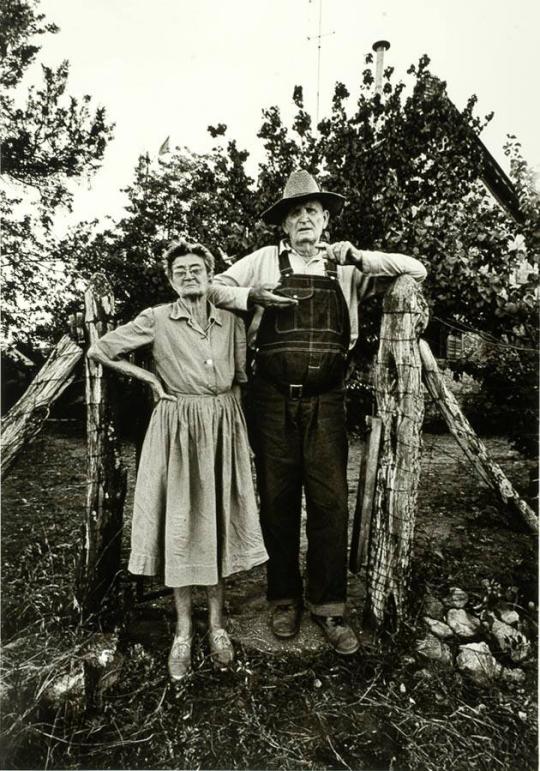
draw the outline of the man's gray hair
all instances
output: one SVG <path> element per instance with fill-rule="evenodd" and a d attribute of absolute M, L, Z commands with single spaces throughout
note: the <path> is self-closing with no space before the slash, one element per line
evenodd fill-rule
<path fill-rule="evenodd" d="M 168 278 L 172 277 L 172 267 L 174 260 L 178 257 L 194 254 L 202 258 L 206 267 L 207 271 L 209 275 L 213 274 L 215 265 L 215 261 L 214 257 L 208 249 L 203 244 L 190 242 L 185 239 L 181 239 L 172 242 L 163 257 L 163 266 Z"/>

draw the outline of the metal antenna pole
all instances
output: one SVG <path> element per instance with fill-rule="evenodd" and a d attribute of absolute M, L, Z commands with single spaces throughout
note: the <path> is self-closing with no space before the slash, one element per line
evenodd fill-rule
<path fill-rule="evenodd" d="M 320 97 L 320 84 L 321 62 L 321 58 L 322 38 L 328 36 L 335 34 L 335 31 L 323 34 L 322 33 L 322 0 L 319 0 L 319 9 L 318 32 L 317 36 L 308 36 L 307 40 L 311 41 L 315 38 L 318 42 L 317 51 L 317 79 L 316 112 L 316 125 L 319 121 Z"/>
<path fill-rule="evenodd" d="M 322 0 L 319 0 L 319 14 L 318 37 L 318 54 L 317 77 L 317 86 L 316 109 L 316 125 L 319 121 L 320 88 L 320 76 L 321 54 L 321 44 L 322 22 Z"/>

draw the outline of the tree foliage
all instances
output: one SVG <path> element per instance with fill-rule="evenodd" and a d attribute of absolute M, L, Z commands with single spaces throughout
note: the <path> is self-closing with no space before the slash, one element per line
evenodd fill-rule
<path fill-rule="evenodd" d="M 483 326 L 485 343 L 483 355 L 462 363 L 461 369 L 479 378 L 482 384 L 483 410 L 500 432 L 512 437 L 517 448 L 532 458 L 538 457 L 538 420 L 539 386 L 538 352 L 540 343 L 538 308 L 538 266 L 540 262 L 540 197 L 536 190 L 534 176 L 523 157 L 519 142 L 512 135 L 504 149 L 510 160 L 512 176 L 518 196 L 523 219 L 519 231 L 508 246 L 508 263 L 519 268 L 520 280 L 501 287 L 496 312 L 496 338 L 492 333 L 494 324 L 487 323 Z M 537 496 L 537 489 L 531 493 Z"/>
<path fill-rule="evenodd" d="M 253 234 L 264 229 L 257 221 L 259 209 L 251 188 L 254 183 L 244 168 L 248 153 L 240 150 L 233 140 L 226 147 L 204 155 L 195 154 L 184 148 L 163 159 L 151 162 L 148 156 L 140 156 L 132 184 L 126 190 L 129 197 L 126 216 L 119 220 L 113 229 L 92 237 L 92 229 L 85 225 L 75 229 L 58 247 L 59 254 L 72 254 L 77 268 L 77 275 L 86 279 L 97 270 L 103 270 L 109 277 L 117 298 L 121 315 L 128 317 L 147 305 L 169 299 L 171 290 L 164 276 L 161 260 L 164 250 L 170 241 L 182 235 L 206 243 L 216 255 L 219 269 L 223 269 L 232 255 L 237 256 L 240 249 L 244 254 L 251 248 Z"/>
<path fill-rule="evenodd" d="M 429 268 L 425 288 L 434 321 L 440 329 L 477 330 L 488 342 L 483 355 L 460 365 L 485 382 L 488 396 L 491 382 L 508 391 L 529 421 L 536 411 L 534 350 L 538 341 L 536 282 L 538 257 L 539 205 L 532 178 L 515 139 L 511 139 L 507 148 L 524 218 L 519 225 L 495 203 L 481 181 L 484 160 L 476 140 L 492 116 L 478 117 L 475 95 L 460 112 L 449 102 L 444 83 L 431 75 L 427 56 L 409 69 L 407 81 L 395 80 L 392 68 L 385 69 L 382 94 L 374 93 L 372 59 L 368 54 L 358 93 L 353 98 L 344 84 L 336 83 L 330 113 L 315 127 L 304 105 L 301 86 L 292 93 L 296 111 L 291 127 L 285 126 L 278 106 L 264 108 L 259 136 L 265 152 L 255 181 L 248 172 L 248 153 L 227 137 L 225 124 L 208 127 L 217 144 L 211 153 L 197 155 L 182 147 L 156 162 L 141 156 L 128 192 L 130 202 L 126 215 L 110 230 L 95 237 L 88 226 L 80 226 L 60 247 L 60 253 L 73 256 L 79 276 L 88 277 L 97 267 L 108 273 L 119 299 L 121 316 L 127 318 L 144 306 L 170 297 L 159 260 L 168 241 L 181 234 L 207 243 L 225 264 L 279 237 L 280 233 L 261 224 L 260 213 L 280 196 L 286 176 L 295 168 L 308 168 L 326 189 L 342 193 L 349 200 L 340 217 L 330 223 L 330 240 L 352 240 L 358 247 L 413 254 Z M 369 351 L 377 326 L 364 311 L 364 334 L 359 347 L 360 354 Z M 513 279 L 517 267 L 525 261 L 531 267 L 526 283 L 517 284 Z"/>
<path fill-rule="evenodd" d="M 22 79 L 40 51 L 39 36 L 59 31 L 54 24 L 46 23 L 35 0 L 4 0 L 0 12 L 0 82 L 4 88 L 0 95 L 2 175 L 1 179 L 0 204 L 5 223 L 2 259 L 3 277 L 3 337 L 10 343 L 35 331 L 24 321 L 31 315 L 33 324 L 40 324 L 57 304 L 60 292 L 71 280 L 62 263 L 51 259 L 51 230 L 55 211 L 60 207 L 70 208 L 73 196 L 68 181 L 92 173 L 100 164 L 113 127 L 107 124 L 103 108 L 92 109 L 90 96 L 86 95 L 79 99 L 66 94 L 69 66 L 65 60 L 56 70 L 42 64 L 42 86 L 29 86 L 21 106 Z"/>
<path fill-rule="evenodd" d="M 283 124 L 278 106 L 265 109 L 259 135 L 265 151 L 256 186 L 246 171 L 247 154 L 233 141 L 217 146 L 211 154 L 196 155 L 179 148 L 167 161 L 156 164 L 141 158 L 129 192 L 129 214 L 118 223 L 117 244 L 129 252 L 129 262 L 144 268 L 154 264 L 166 241 L 176 233 L 189 233 L 236 258 L 279 236 L 259 223 L 259 213 L 280 196 L 285 178 L 293 169 L 302 166 L 317 174 L 324 187 L 344 193 L 349 202 L 339 219 L 331 223 L 331 239 L 349 239 L 361 247 L 418 255 L 429 267 L 428 290 L 434 316 L 468 324 L 497 335 L 508 331 L 509 313 L 516 310 L 509 299 L 522 291 L 511 289 L 511 277 L 520 258 L 514 243 L 526 226 L 519 226 L 494 203 L 480 181 L 483 162 L 475 140 L 492 116 L 481 119 L 474 115 L 476 97 L 472 96 L 461 114 L 448 101 L 444 84 L 429 73 L 427 56 L 409 70 L 414 86 L 407 90 L 403 82 L 393 83 L 392 67 L 385 70 L 383 95 L 373 94 L 371 60 L 368 54 L 361 88 L 352 111 L 349 107 L 350 96 L 344 84 L 336 84 L 330 116 L 320 122 L 317 133 L 303 105 L 302 88 L 296 87 L 293 96 L 297 111 L 291 130 Z M 214 137 L 221 137 L 227 128 L 222 124 L 209 129 Z"/>

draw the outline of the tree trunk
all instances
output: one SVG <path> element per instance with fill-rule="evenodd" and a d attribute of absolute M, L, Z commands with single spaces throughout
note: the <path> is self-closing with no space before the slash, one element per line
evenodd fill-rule
<path fill-rule="evenodd" d="M 87 445 L 87 495 L 85 519 L 83 529 L 83 546 L 80 558 L 76 593 L 82 617 L 87 620 L 91 615 L 105 609 L 104 600 L 115 596 L 116 581 L 120 568 L 120 554 L 123 517 L 123 507 L 126 489 L 126 471 L 121 463 L 119 442 L 109 393 L 110 385 L 101 365 L 87 358 L 86 365 Z M 88 343 L 92 344 L 105 332 L 113 328 L 114 298 L 106 279 L 99 274 L 93 278 L 85 294 L 85 324 Z"/>
<path fill-rule="evenodd" d="M 51 405 L 74 379 L 73 370 L 83 353 L 81 348 L 65 334 L 52 351 L 47 360 L 23 395 L 2 419 L 2 444 L 1 473 L 3 477 L 11 465 L 20 449 L 38 433 L 49 414 Z"/>
<path fill-rule="evenodd" d="M 538 533 L 538 518 L 526 502 L 522 500 L 500 467 L 490 459 L 485 446 L 478 437 L 467 419 L 462 412 L 454 396 L 447 387 L 442 377 L 435 359 L 427 342 L 421 339 L 420 344 L 420 351 L 424 372 L 424 380 L 428 390 L 440 409 L 452 433 L 473 467 L 484 481 L 494 489 L 505 505 L 509 506 L 515 510 L 534 533 Z"/>
<path fill-rule="evenodd" d="M 386 628 L 397 629 L 405 614 L 410 574 L 410 559 L 415 519 L 416 501 L 420 467 L 421 431 L 424 412 L 424 405 L 418 337 L 425 327 L 428 319 L 427 307 L 419 285 L 410 276 L 404 275 L 395 280 L 384 299 L 379 349 L 375 369 L 375 385 L 378 413 L 382 423 L 382 433 L 379 466 L 377 477 L 368 564 L 366 618 L 379 629 Z"/>

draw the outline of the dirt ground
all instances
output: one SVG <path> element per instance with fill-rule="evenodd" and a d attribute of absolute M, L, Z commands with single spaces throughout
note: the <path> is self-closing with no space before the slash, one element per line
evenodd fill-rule
<path fill-rule="evenodd" d="M 415 582 L 426 581 L 435 590 L 451 583 L 466 586 L 469 592 L 483 594 L 481 579 L 493 579 L 495 565 L 498 582 L 506 587 L 517 586 L 523 599 L 537 603 L 537 583 L 530 537 L 517 522 L 510 523 L 500 512 L 490 491 L 476 479 L 452 436 L 425 434 L 424 440 L 421 483 L 419 493 L 415 545 L 415 559 L 419 569 Z M 319 651 L 327 647 L 319 629 L 305 613 L 299 636 L 289 641 L 278 641 L 268 630 L 265 592 L 265 570 L 261 567 L 227 580 L 227 602 L 230 632 L 248 648 L 269 653 Z M 126 634 L 146 645 L 149 627 L 152 635 L 157 635 L 156 619 L 162 614 L 162 643 L 166 648 L 174 615 L 170 597 L 149 603 L 134 616 Z M 488 445 L 493 459 L 500 463 L 515 484 L 526 484 L 527 465 L 516 451 L 512 451 L 504 438 L 489 438 Z M 348 575 L 349 618 L 365 645 L 369 644 L 372 634 L 363 630 L 361 622 L 365 590 L 365 575 Z M 358 483 L 358 472 L 364 443 L 357 437 L 351 442 L 348 467 L 349 511 L 354 512 Z M 199 628 L 204 631 L 204 592 L 198 592 Z M 129 490 L 133 491 L 134 469 L 131 454 L 125 453 L 129 466 Z M 147 590 L 160 589 L 159 585 L 147 582 Z M 302 553 L 307 548 L 304 530 L 301 543 Z M 125 510 L 130 511 L 131 497 L 129 493 Z"/>
<path fill-rule="evenodd" d="M 68 740 L 58 736 L 59 726 L 32 727 L 21 746 L 11 750 L 11 768 L 447 768 L 492 768 L 490 760 L 471 760 L 470 747 L 444 756 L 433 731 L 442 731 L 441 718 L 461 720 L 462 710 L 488 703 L 487 695 L 462 690 L 452 703 L 447 679 L 427 688 L 402 673 L 408 649 L 407 633 L 384 660 L 369 653 L 369 635 L 362 630 L 363 576 L 350 576 L 349 614 L 365 645 L 361 655 L 345 662 L 330 653 L 317 627 L 305 616 L 300 635 L 291 642 L 280 642 L 268 635 L 263 567 L 228 581 L 227 602 L 230 629 L 238 651 L 237 668 L 224 679 L 211 671 L 204 649 L 204 594 L 197 593 L 196 616 L 201 649 L 193 678 L 180 693 L 169 691 L 165 665 L 175 619 L 170 596 L 138 605 L 121 626 L 121 640 L 129 661 L 118 692 Z M 4 645 L 33 634 L 36 640 L 61 636 L 67 643 L 66 607 L 70 605 L 85 496 L 85 444 L 80 425 L 54 420 L 20 455 L 2 489 L 2 621 Z M 535 541 L 519 522 L 500 511 L 490 491 L 478 482 L 451 436 L 425 434 L 414 549 L 412 612 L 408 635 L 412 640 L 421 598 L 427 590 L 442 595 L 450 585 L 460 585 L 474 598 L 483 594 L 482 578 L 513 590 L 521 608 L 535 610 L 538 601 Z M 529 465 L 501 438 L 488 438 L 488 449 L 518 489 L 525 490 Z M 524 729 L 513 701 L 492 694 L 495 713 L 501 709 L 517 740 Z M 352 439 L 349 464 L 350 510 L 354 509 L 362 441 Z M 534 768 L 537 761 L 521 741 L 527 759 L 512 767 L 513 745 L 506 742 L 499 768 Z M 410 716 L 410 731 L 429 733 L 432 750 L 404 738 Z M 134 451 L 128 444 L 123 450 L 129 471 L 129 491 L 133 491 Z M 415 688 L 410 715 L 396 702 Z M 351 712 L 361 690 L 366 708 Z M 122 740 L 107 738 L 115 730 Z M 452 752 L 462 740 L 456 735 Z M 72 737 L 85 735 L 79 743 Z"/>

